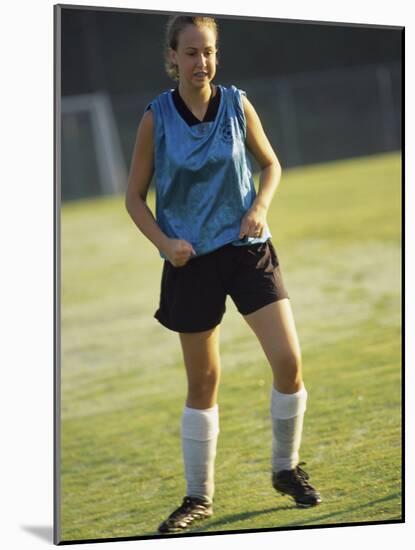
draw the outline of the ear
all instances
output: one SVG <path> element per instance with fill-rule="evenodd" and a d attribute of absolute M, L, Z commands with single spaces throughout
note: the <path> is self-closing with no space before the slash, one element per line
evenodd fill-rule
<path fill-rule="evenodd" d="M 172 64 L 177 65 L 177 55 L 176 51 L 169 47 L 168 50 L 169 60 L 170 60 Z"/>

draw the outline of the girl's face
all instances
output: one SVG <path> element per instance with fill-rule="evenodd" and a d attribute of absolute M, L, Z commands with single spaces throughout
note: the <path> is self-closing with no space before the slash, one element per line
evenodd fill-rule
<path fill-rule="evenodd" d="M 171 59 L 178 67 L 180 82 L 196 88 L 202 88 L 209 85 L 216 73 L 216 35 L 214 30 L 207 26 L 198 26 L 190 24 L 183 29 L 179 35 L 178 40 L 177 50 L 170 49 Z"/>

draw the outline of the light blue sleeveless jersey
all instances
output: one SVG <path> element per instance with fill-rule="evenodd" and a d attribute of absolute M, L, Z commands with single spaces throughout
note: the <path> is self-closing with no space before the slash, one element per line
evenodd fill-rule
<path fill-rule="evenodd" d="M 256 195 L 249 158 L 245 150 L 246 124 L 241 94 L 247 94 L 233 86 L 228 88 L 219 85 L 221 93 L 219 108 L 214 121 L 189 126 L 174 106 L 171 90 L 161 93 L 145 109 L 152 109 L 154 122 L 155 173 L 156 195 L 156 219 L 161 229 L 168 237 L 184 239 L 191 243 L 197 255 L 207 254 L 228 243 L 238 246 L 264 242 L 272 236 L 267 226 L 262 237 L 239 239 L 241 220 L 254 201 Z"/>

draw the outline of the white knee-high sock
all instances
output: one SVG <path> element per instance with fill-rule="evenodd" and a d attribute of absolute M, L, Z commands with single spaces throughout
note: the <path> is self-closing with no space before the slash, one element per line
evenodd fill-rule
<path fill-rule="evenodd" d="M 214 465 L 216 454 L 216 448 L 219 431 L 219 419 L 218 404 L 213 407 L 208 409 L 195 409 L 185 406 L 182 418 L 182 444 L 185 472 L 185 476 L 187 485 L 186 496 L 203 497 L 209 499 L 212 503 L 214 491 Z"/>
<path fill-rule="evenodd" d="M 307 392 L 303 385 L 300 390 L 293 394 L 285 394 L 278 392 L 273 386 L 271 398 L 272 436 L 272 471 L 274 472 L 293 469 L 298 464 L 304 414 L 306 410 Z"/>

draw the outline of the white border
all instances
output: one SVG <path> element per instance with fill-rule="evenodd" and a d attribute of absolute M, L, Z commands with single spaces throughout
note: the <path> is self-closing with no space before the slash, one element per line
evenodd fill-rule
<path fill-rule="evenodd" d="M 53 287 L 53 197 L 52 192 L 53 170 L 53 2 L 49 0 L 25 1 L 5 3 L 2 12 L 3 23 L 0 38 L 2 89 L 1 113 L 2 139 L 1 249 L 2 253 L 1 304 L 2 317 L 1 352 L 2 391 L 0 400 L 2 409 L 1 465 L 2 479 L 1 488 L 2 546 L 9 549 L 44 547 L 51 544 L 26 528 L 52 526 L 52 443 Z M 411 3 L 406 0 L 349 0 L 345 2 L 308 0 L 272 3 L 267 0 L 251 2 L 212 0 L 207 4 L 178 0 L 172 5 L 170 1 L 91 1 L 69 3 L 79 5 L 203 12 L 309 20 L 396 25 L 406 26 L 406 125 L 406 151 L 415 151 L 412 129 L 415 93 L 413 79 L 414 17 L 411 13 Z M 387 550 L 397 544 L 405 547 L 405 539 L 414 533 L 414 504 L 407 498 L 407 525 L 391 525 L 222 536 L 181 539 L 105 543 L 105 548 L 191 548 L 223 547 L 226 543 L 228 549 L 260 544 L 264 548 L 285 547 L 289 546 L 325 549 L 369 546 Z M 414 456 L 413 434 L 415 434 L 413 397 L 408 388 L 414 388 L 413 345 L 408 337 L 407 378 L 407 457 L 407 494 L 415 484 L 410 458 Z M 415 204 L 413 159 L 407 158 L 406 204 Z M 414 330 L 413 291 L 407 284 L 407 335 Z M 407 246 L 407 282 L 415 279 L 412 253 Z M 412 212 L 407 212 L 407 243 L 414 237 Z M 83 548 L 96 548 L 96 545 L 84 544 Z"/>

